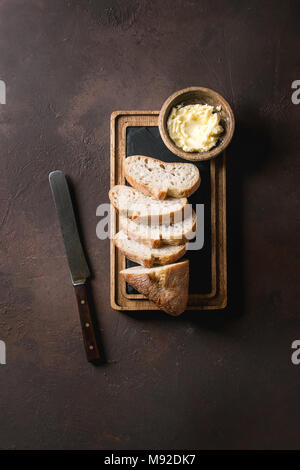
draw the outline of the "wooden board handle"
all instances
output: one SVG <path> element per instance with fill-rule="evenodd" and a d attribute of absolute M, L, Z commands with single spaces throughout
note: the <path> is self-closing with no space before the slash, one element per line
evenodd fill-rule
<path fill-rule="evenodd" d="M 87 289 L 85 284 L 74 286 L 76 295 L 77 301 L 81 324 L 84 342 L 87 359 L 90 362 L 96 361 L 100 359 L 100 354 L 96 339 L 95 331 L 91 315 L 88 299 L 87 293 Z"/>

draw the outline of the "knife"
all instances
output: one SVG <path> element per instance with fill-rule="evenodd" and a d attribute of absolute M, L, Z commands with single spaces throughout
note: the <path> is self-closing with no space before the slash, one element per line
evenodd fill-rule
<path fill-rule="evenodd" d="M 87 292 L 87 278 L 91 275 L 88 267 L 81 243 L 78 231 L 68 185 L 64 173 L 58 170 L 49 173 L 49 181 L 60 225 L 63 237 L 68 262 L 73 286 L 75 290 L 80 318 L 84 343 L 87 359 L 90 362 L 96 361 L 100 359 L 100 354 L 96 339 L 95 331 L 91 315 Z"/>

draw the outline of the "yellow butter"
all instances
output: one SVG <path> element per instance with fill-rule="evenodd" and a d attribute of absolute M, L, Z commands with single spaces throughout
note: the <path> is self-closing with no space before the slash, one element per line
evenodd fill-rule
<path fill-rule="evenodd" d="M 220 124 L 220 116 L 218 112 L 214 112 L 214 107 L 209 105 L 194 104 L 185 106 L 180 105 L 173 108 L 168 118 L 167 124 L 169 135 L 170 137 L 177 146 L 187 152 L 202 152 L 207 151 L 214 147 L 218 141 L 219 135 L 223 132 L 223 128 Z M 219 112 L 219 107 L 215 110 Z"/>

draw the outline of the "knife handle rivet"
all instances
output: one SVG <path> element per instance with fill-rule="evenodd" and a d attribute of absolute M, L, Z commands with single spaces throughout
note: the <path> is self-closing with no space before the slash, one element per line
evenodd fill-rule
<path fill-rule="evenodd" d="M 91 325 L 87 322 L 86 321 L 85 325 L 87 328 Z"/>
<path fill-rule="evenodd" d="M 85 304 L 85 300 L 81 300 L 81 304 Z"/>
<path fill-rule="evenodd" d="M 91 350 L 95 349 L 94 348 L 94 346 L 90 345 L 89 348 Z"/>

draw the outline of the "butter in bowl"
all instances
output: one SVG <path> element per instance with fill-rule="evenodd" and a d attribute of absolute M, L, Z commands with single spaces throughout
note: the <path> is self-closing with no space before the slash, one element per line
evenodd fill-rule
<path fill-rule="evenodd" d="M 207 88 L 197 87 L 192 87 L 177 92 L 172 95 L 166 100 L 161 109 L 159 116 L 159 128 L 160 134 L 165 144 L 171 152 L 178 156 L 187 160 L 195 161 L 208 160 L 223 152 L 230 142 L 233 135 L 235 123 L 233 113 L 230 106 L 226 100 L 216 92 Z"/>

